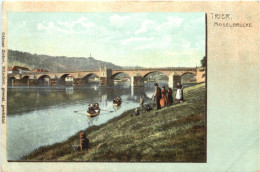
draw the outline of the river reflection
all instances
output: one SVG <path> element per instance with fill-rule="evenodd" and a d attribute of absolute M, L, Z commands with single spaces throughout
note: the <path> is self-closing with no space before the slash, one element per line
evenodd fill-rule
<path fill-rule="evenodd" d="M 18 160 L 23 156 L 29 153 L 40 146 L 52 144 L 63 141 L 77 132 L 93 125 L 99 125 L 121 114 L 126 110 L 134 108 L 139 106 L 139 100 L 140 96 L 143 96 L 146 102 L 150 103 L 154 89 L 153 85 L 136 88 L 131 87 L 129 83 L 122 83 L 111 87 L 104 88 L 97 85 L 91 85 L 88 87 L 14 87 L 8 88 L 7 111 L 7 156 L 8 160 Z M 88 104 L 93 102 L 99 102 L 101 109 L 101 114 L 93 118 L 87 118 L 86 111 Z M 114 107 L 112 102 L 113 98 L 118 96 L 122 98 L 123 102 L 120 107 Z"/>
<path fill-rule="evenodd" d="M 14 115 L 18 114 L 20 115 L 24 112 L 28 112 L 36 110 L 50 108 L 54 106 L 67 105 L 71 104 L 84 103 L 90 103 L 94 101 L 100 102 L 101 106 L 105 108 L 108 104 L 107 101 L 112 101 L 114 97 L 119 96 L 124 96 L 128 100 L 138 100 L 140 96 L 142 96 L 148 99 L 151 96 L 153 89 L 152 87 L 147 87 L 145 92 L 143 87 L 137 88 L 132 87 L 128 84 L 122 84 L 114 87 L 106 88 L 100 87 L 96 85 L 92 87 L 68 87 L 70 88 L 62 87 L 14 87 L 8 88 L 8 104 L 7 102 L 8 115 Z"/>

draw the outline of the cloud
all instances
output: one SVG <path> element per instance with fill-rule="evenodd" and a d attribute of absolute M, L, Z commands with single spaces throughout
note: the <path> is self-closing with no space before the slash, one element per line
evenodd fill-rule
<path fill-rule="evenodd" d="M 69 22 L 65 21 L 61 21 L 59 20 L 55 23 L 52 21 L 51 21 L 46 24 L 46 22 L 42 23 L 38 23 L 37 28 L 37 29 L 41 31 L 42 30 L 49 32 L 54 32 L 56 31 L 66 33 L 78 33 L 87 32 L 96 27 L 96 24 L 92 22 L 88 22 L 87 19 L 88 18 L 82 17 L 74 21 Z"/>
<path fill-rule="evenodd" d="M 124 25 L 130 18 L 129 16 L 120 16 L 116 14 L 113 15 L 109 18 L 110 22 L 112 25 L 120 27 Z"/>
<path fill-rule="evenodd" d="M 174 17 L 170 16 L 171 17 L 167 17 L 168 21 L 166 24 L 173 25 L 179 27 L 180 27 L 183 21 L 183 18 L 178 17 Z"/>
<path fill-rule="evenodd" d="M 140 30 L 139 28 L 136 32 L 135 30 L 135 34 L 138 34 L 146 32 L 150 29 L 151 30 L 152 28 L 153 30 L 156 25 L 156 23 L 154 21 L 150 20 L 145 20 L 141 25 Z"/>
<path fill-rule="evenodd" d="M 86 17 L 82 17 L 78 19 L 77 20 L 72 22 L 71 25 L 72 23 L 72 27 L 73 27 L 77 24 L 83 25 L 81 26 L 87 29 L 88 30 L 89 30 L 97 26 L 96 25 L 96 24 L 92 22 L 88 22 Z"/>
<path fill-rule="evenodd" d="M 196 23 L 205 23 L 205 16 L 201 16 L 203 17 L 200 17 L 194 20 L 193 22 Z"/>
<path fill-rule="evenodd" d="M 39 31 L 43 30 L 48 32 L 57 31 L 66 33 L 69 31 L 60 28 L 55 25 L 51 20 L 50 22 L 49 22 L 45 25 L 41 23 L 39 23 L 37 24 L 37 28 Z"/>
<path fill-rule="evenodd" d="M 149 38 L 141 37 L 131 37 L 133 38 L 126 39 L 121 41 L 121 45 L 125 45 L 136 42 L 141 42 L 150 41 L 154 40 L 154 37 Z"/>
<path fill-rule="evenodd" d="M 157 31 L 167 31 L 177 27 L 180 27 L 182 24 L 184 19 L 179 17 L 174 16 L 173 18 L 173 16 L 169 16 L 168 18 L 167 16 L 167 21 L 163 23 L 156 28 Z"/>
<path fill-rule="evenodd" d="M 175 27 L 180 27 L 183 22 L 184 19 L 179 17 L 173 16 L 170 16 L 166 17 L 166 19 L 167 21 L 163 23 L 159 23 L 151 20 L 147 20 L 147 19 L 142 23 L 140 28 L 136 31 L 135 32 L 136 35 L 141 33 L 145 33 L 150 31 L 154 31 L 162 33 L 166 31 L 168 31 L 174 28 Z"/>

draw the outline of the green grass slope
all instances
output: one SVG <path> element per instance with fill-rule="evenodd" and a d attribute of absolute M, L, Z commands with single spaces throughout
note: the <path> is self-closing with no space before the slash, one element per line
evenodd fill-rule
<path fill-rule="evenodd" d="M 134 161 L 171 162 L 206 162 L 206 134 L 205 117 L 206 113 L 205 109 L 206 99 L 206 95 L 205 84 L 200 84 L 185 89 L 184 94 L 185 102 L 167 107 L 157 111 L 143 112 L 138 116 L 132 116 L 133 110 L 127 111 L 120 116 L 111 120 L 105 124 L 98 126 L 92 126 L 86 130 L 87 137 L 90 141 L 89 148 L 83 151 L 73 150 L 71 146 L 79 144 L 79 138 L 78 133 L 64 142 L 40 148 L 23 158 L 23 160 L 40 161 L 38 160 L 51 161 L 102 161 Z"/>

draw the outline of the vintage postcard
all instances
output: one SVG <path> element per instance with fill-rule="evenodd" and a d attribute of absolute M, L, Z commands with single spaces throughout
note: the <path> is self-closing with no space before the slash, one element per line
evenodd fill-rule
<path fill-rule="evenodd" d="M 43 164 L 56 166 L 51 170 L 60 171 L 70 171 L 74 169 L 84 172 L 85 166 L 89 171 L 118 170 L 126 169 L 136 171 L 144 169 L 159 170 L 205 171 L 207 169 L 214 171 L 225 171 L 241 169 L 239 161 L 252 157 L 252 162 L 244 164 L 242 171 L 259 170 L 258 160 L 259 126 L 256 120 L 259 115 L 253 99 L 259 100 L 256 95 L 244 108 L 240 105 L 243 98 L 242 79 L 249 75 L 259 80 L 258 74 L 251 72 L 258 67 L 257 56 L 259 41 L 254 35 L 259 31 L 259 14 L 256 9 L 257 2 L 243 3 L 189 2 L 54 2 L 3 2 L 2 23 L 2 171 L 15 171 L 21 166 L 20 171 L 30 171 L 37 167 L 44 171 Z M 248 95 L 258 94 L 257 85 L 252 85 Z M 243 119 L 244 112 L 251 112 L 247 118 Z M 237 89 L 229 90 L 232 82 Z M 242 8 L 247 10 L 240 14 Z M 240 39 L 240 45 L 235 41 Z M 232 97 L 232 91 L 237 93 Z M 224 7 L 226 11 L 219 11 Z M 235 151 L 239 147 L 241 151 Z M 217 164 L 222 164 L 221 168 Z"/>
<path fill-rule="evenodd" d="M 205 13 L 117 13 L 113 12 L 99 13 L 58 13 L 8 12 L 8 48 L 7 65 L 8 69 L 7 102 L 7 160 L 30 161 L 102 161 L 173 162 L 206 162 L 206 89 L 205 85 L 206 77 L 206 58 L 205 54 L 206 18 Z"/>

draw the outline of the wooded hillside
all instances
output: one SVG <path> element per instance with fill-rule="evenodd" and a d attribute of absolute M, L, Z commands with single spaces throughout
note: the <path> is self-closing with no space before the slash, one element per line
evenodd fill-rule
<path fill-rule="evenodd" d="M 111 69 L 121 69 L 122 67 L 115 65 L 111 63 L 98 60 L 97 60 L 92 57 L 74 57 L 56 56 L 42 55 L 36 54 L 32 54 L 25 52 L 16 51 L 12 50 L 8 50 L 8 67 L 11 67 L 15 65 L 27 67 L 31 69 L 31 70 L 36 69 L 45 69 L 51 71 L 68 71 L 81 70 L 85 70 L 98 69 L 99 66 L 104 65 Z"/>

